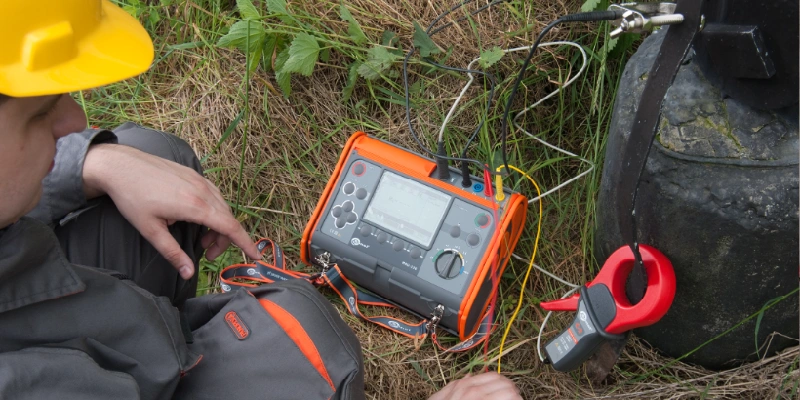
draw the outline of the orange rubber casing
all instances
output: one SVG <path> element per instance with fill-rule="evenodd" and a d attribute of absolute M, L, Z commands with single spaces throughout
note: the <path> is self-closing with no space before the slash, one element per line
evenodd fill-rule
<path fill-rule="evenodd" d="M 497 203 L 456 188 L 431 176 L 436 167 L 435 162 L 416 154 L 371 137 L 360 131 L 354 133 L 347 142 L 344 147 L 339 160 L 326 186 L 304 231 L 301 242 L 301 260 L 311 266 L 311 242 L 329 202 L 333 200 L 332 195 L 350 155 L 356 150 L 359 156 L 380 165 L 396 170 L 445 192 L 497 211 L 498 215 L 498 223 L 487 248 L 480 262 L 476 267 L 472 280 L 463 297 L 458 314 L 458 324 L 457 329 L 460 339 L 464 340 L 476 332 L 481 318 L 497 288 L 492 285 L 486 286 L 485 282 L 491 279 L 492 264 L 496 264 L 499 270 L 495 276 L 501 276 L 522 233 L 527 212 L 527 199 L 519 193 L 506 194 L 503 209 L 497 209 Z"/>

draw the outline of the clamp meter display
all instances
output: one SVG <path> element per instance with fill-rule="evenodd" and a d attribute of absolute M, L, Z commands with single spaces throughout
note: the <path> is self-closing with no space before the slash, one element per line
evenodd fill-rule
<path fill-rule="evenodd" d="M 428 318 L 439 304 L 445 309 L 439 326 L 464 338 L 475 332 L 488 306 L 493 285 L 490 272 L 494 263 L 499 277 L 505 267 L 524 226 L 527 202 L 522 195 L 505 190 L 500 202 L 484 194 L 482 180 L 473 177 L 472 185 L 464 188 L 457 170 L 447 182 L 433 177 L 437 165 L 434 161 L 358 131 L 350 138 L 306 228 L 302 239 L 301 258 L 310 265 L 316 257 L 326 253 L 350 281 L 423 318 Z"/>

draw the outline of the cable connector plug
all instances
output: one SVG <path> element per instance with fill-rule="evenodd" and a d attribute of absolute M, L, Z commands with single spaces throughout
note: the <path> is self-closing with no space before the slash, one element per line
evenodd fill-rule
<path fill-rule="evenodd" d="M 448 160 L 446 159 L 447 155 L 444 145 L 444 141 L 439 141 L 435 158 L 437 166 L 436 173 L 438 179 L 446 181 L 450 179 L 450 173 Z"/>
<path fill-rule="evenodd" d="M 461 162 L 461 170 L 462 180 L 461 184 L 463 188 L 471 187 L 472 185 L 472 180 L 470 174 L 469 168 L 468 167 L 468 163 L 464 162 Z"/>

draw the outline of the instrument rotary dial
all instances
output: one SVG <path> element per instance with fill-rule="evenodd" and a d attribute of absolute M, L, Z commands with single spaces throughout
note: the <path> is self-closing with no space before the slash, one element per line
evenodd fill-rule
<path fill-rule="evenodd" d="M 439 253 L 436 257 L 434 261 L 436 271 L 439 276 L 444 279 L 452 279 L 458 276 L 461 272 L 464 263 L 463 256 L 456 250 L 448 249 Z"/>

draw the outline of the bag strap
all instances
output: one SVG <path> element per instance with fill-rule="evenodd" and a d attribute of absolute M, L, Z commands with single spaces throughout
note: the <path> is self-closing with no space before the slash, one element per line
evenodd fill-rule
<path fill-rule="evenodd" d="M 376 324 L 406 337 L 422 339 L 430 334 L 432 341 L 442 350 L 446 353 L 467 351 L 482 343 L 488 336 L 490 325 L 490 315 L 487 311 L 483 317 L 477 332 L 464 341 L 446 350 L 439 342 L 436 332 L 436 326 L 441 316 L 435 316 L 429 320 L 425 319 L 415 324 L 392 317 L 383 315 L 379 316 L 365 316 L 358 307 L 361 304 L 390 308 L 398 308 L 386 300 L 367 293 L 353 286 L 342 274 L 338 266 L 334 264 L 322 275 L 324 282 L 335 291 L 347 306 L 351 314 L 362 320 Z"/>
<path fill-rule="evenodd" d="M 444 348 L 439 342 L 436 333 L 436 326 L 441 316 L 434 316 L 431 320 L 426 319 L 414 324 L 389 316 L 366 316 L 359 310 L 359 305 L 392 308 L 398 308 L 385 299 L 357 288 L 346 279 L 336 263 L 329 265 L 322 273 L 313 275 L 287 269 L 282 249 L 270 239 L 264 238 L 255 243 L 261 255 L 271 249 L 273 255 L 272 265 L 260 260 L 250 264 L 233 264 L 223 269 L 220 273 L 221 290 L 225 292 L 257 287 L 261 284 L 296 279 L 304 279 L 316 286 L 328 285 L 345 303 L 350 313 L 361 320 L 373 323 L 407 337 L 422 339 L 430 334 L 432 341 L 444 352 L 461 352 L 469 350 L 482 343 L 488 336 L 491 318 L 487 310 L 476 333 L 466 340 L 448 349 Z"/>
<path fill-rule="evenodd" d="M 264 238 L 255 243 L 262 257 L 267 250 L 271 249 L 273 254 L 273 263 L 269 264 L 259 260 L 251 264 L 233 264 L 223 269 L 220 273 L 221 290 L 224 292 L 229 292 L 246 288 L 252 288 L 256 287 L 261 283 L 272 283 L 276 281 L 285 281 L 293 279 L 305 279 L 311 281 L 311 275 L 296 271 L 287 270 L 282 249 L 270 239 Z"/>

